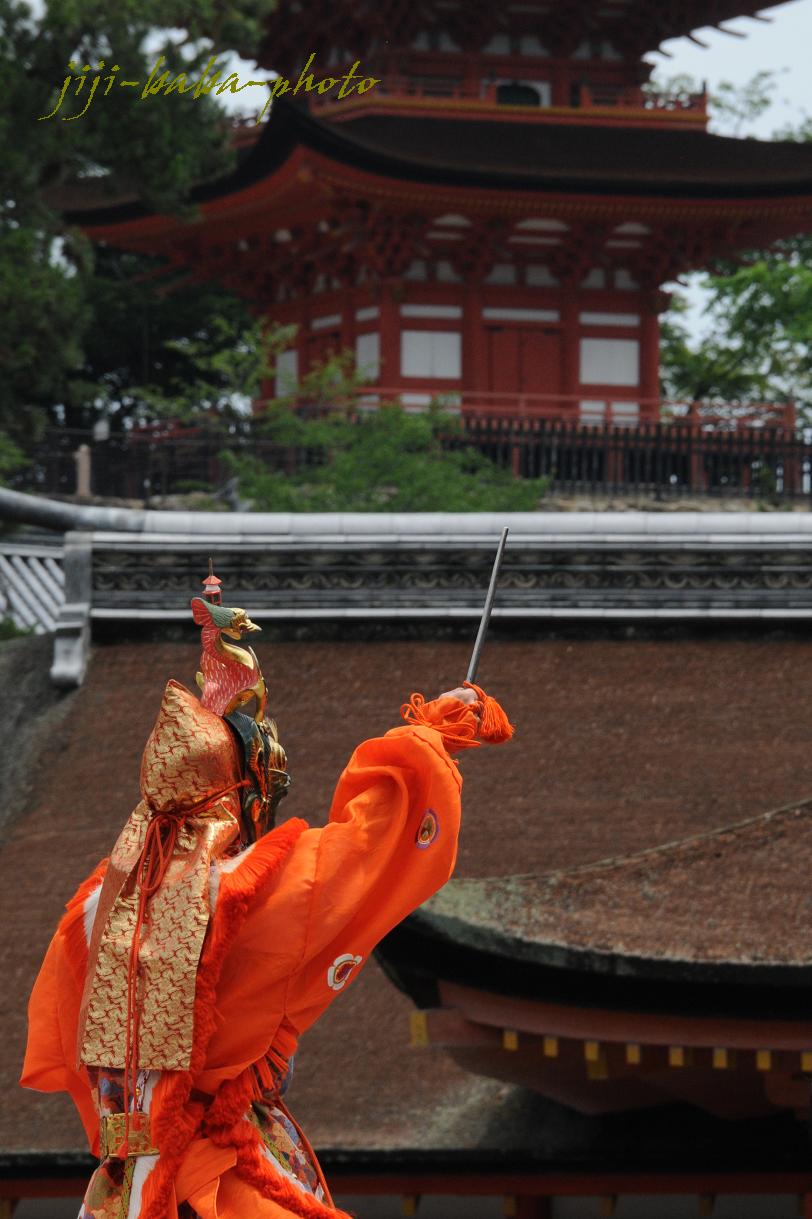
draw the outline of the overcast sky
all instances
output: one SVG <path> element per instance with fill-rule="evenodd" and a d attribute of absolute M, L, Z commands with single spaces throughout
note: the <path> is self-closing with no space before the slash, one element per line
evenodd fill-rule
<path fill-rule="evenodd" d="M 810 73 L 810 49 L 812 45 L 812 0 L 792 0 L 786 3 L 761 10 L 770 23 L 743 17 L 723 23 L 723 27 L 746 35 L 742 37 L 731 36 L 711 28 L 699 28 L 692 33 L 709 46 L 704 50 L 685 37 L 665 41 L 662 49 L 671 53 L 671 59 L 656 53 L 645 57 L 656 66 L 657 74 L 665 77 L 687 72 L 699 80 L 706 80 L 711 90 L 723 79 L 743 85 L 761 70 L 774 70 L 780 73 L 775 107 L 752 128 L 752 133 L 767 139 L 774 130 L 789 123 L 796 124 L 804 115 L 812 112 L 812 77 Z"/>
<path fill-rule="evenodd" d="M 812 0 L 792 0 L 788 3 L 762 9 L 770 24 L 744 17 L 722 23 L 725 28 L 745 34 L 744 38 L 727 35 L 713 28 L 699 28 L 692 33 L 708 46 L 705 50 L 684 37 L 663 42 L 663 50 L 670 52 L 672 59 L 656 53 L 645 57 L 655 65 L 657 74 L 664 77 L 685 73 L 706 81 L 711 92 L 723 80 L 743 85 L 760 71 L 769 70 L 779 73 L 774 105 L 745 132 L 769 139 L 775 130 L 790 125 L 795 126 L 812 111 L 812 75 L 810 71 L 810 48 L 812 44 Z M 686 294 L 690 305 L 688 320 L 692 336 L 697 340 L 713 326 L 705 312 L 706 295 L 695 285 L 694 277 L 688 277 Z"/>

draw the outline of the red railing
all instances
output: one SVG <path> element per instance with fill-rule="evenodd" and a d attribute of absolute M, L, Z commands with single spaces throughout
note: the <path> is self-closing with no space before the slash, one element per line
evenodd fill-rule
<path fill-rule="evenodd" d="M 707 117 L 707 96 L 706 92 L 671 94 L 635 87 L 625 87 L 608 84 L 580 85 L 579 98 L 579 106 L 583 108 L 592 108 L 615 107 L 628 109 L 647 110 L 659 113 L 690 113 Z"/>
<path fill-rule="evenodd" d="M 710 401 L 695 402 L 685 399 L 646 398 L 634 395 L 632 391 L 610 394 L 584 392 L 579 395 L 458 390 L 439 390 L 435 388 L 370 386 L 359 387 L 345 404 L 354 404 L 362 410 L 374 409 L 381 402 L 398 401 L 408 409 L 421 410 L 433 399 L 453 413 L 469 417 L 483 416 L 515 420 L 542 419 L 552 422 L 618 427 L 635 426 L 639 423 L 672 423 L 702 431 L 740 431 L 746 429 L 779 428 L 790 432 L 796 428 L 795 403 L 726 403 Z M 319 404 L 300 400 L 297 405 L 322 410 Z M 332 409 L 337 403 L 331 402 L 322 409 Z"/>
<path fill-rule="evenodd" d="M 429 100 L 468 103 L 504 110 L 521 106 L 524 112 L 543 118 L 552 110 L 558 119 L 564 109 L 577 118 L 579 112 L 606 108 L 624 111 L 648 112 L 654 117 L 688 114 L 704 120 L 707 115 L 707 96 L 706 92 L 674 94 L 663 93 L 634 86 L 595 83 L 577 85 L 577 100 L 573 105 L 562 107 L 528 100 L 523 102 L 511 101 L 508 82 L 469 81 L 454 77 L 417 75 L 408 77 L 384 76 L 382 80 L 362 95 L 354 91 L 340 99 L 337 88 L 322 94 L 308 94 L 312 112 L 348 107 L 353 109 L 374 106 L 384 99 L 390 101 Z M 532 90 L 532 82 L 515 81 L 515 85 L 525 85 Z"/>

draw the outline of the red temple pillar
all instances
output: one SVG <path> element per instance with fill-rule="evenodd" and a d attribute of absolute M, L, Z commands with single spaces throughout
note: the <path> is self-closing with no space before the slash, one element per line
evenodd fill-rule
<path fill-rule="evenodd" d="M 561 301 L 562 347 L 562 414 L 575 420 L 579 417 L 579 408 L 577 399 L 580 387 L 580 358 L 577 285 L 570 281 L 562 285 Z"/>
<path fill-rule="evenodd" d="M 400 347 L 400 321 L 398 303 L 395 298 L 394 284 L 390 281 L 385 281 L 381 284 L 379 305 L 380 341 L 380 384 L 387 388 L 398 388 L 401 384 Z"/>
<path fill-rule="evenodd" d="M 462 395 L 463 405 L 469 404 L 473 407 L 480 407 L 487 404 L 487 399 L 480 396 L 488 391 L 488 363 L 487 346 L 483 339 L 482 298 L 481 281 L 477 278 L 472 278 L 466 286 L 463 309 L 463 383 L 472 395 L 466 403 L 467 396 L 464 390 Z"/>
<path fill-rule="evenodd" d="M 658 423 L 660 416 L 659 407 L 650 400 L 659 401 L 660 394 L 659 385 L 659 318 L 648 302 L 644 302 L 641 320 L 640 341 L 640 394 L 646 405 L 641 404 L 641 422 L 649 420 Z"/>

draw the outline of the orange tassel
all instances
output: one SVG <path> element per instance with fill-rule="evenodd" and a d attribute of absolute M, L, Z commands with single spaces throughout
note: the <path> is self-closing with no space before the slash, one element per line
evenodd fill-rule
<path fill-rule="evenodd" d="M 494 744 L 503 743 L 510 739 L 514 735 L 515 729 L 509 720 L 505 712 L 497 700 L 486 694 L 482 688 L 468 681 L 463 681 L 463 687 L 472 689 L 476 693 L 481 706 L 479 736 L 481 740 Z"/>
<path fill-rule="evenodd" d="M 476 718 L 472 713 L 473 708 L 454 698 L 440 698 L 427 702 L 422 694 L 413 692 L 409 702 L 401 705 L 401 716 L 407 723 L 434 728 L 441 733 L 445 746 L 450 754 L 464 749 L 478 747 Z"/>
<path fill-rule="evenodd" d="M 409 702 L 402 705 L 401 716 L 407 723 L 435 728 L 442 734 L 445 745 L 450 754 L 464 749 L 478 747 L 482 742 L 501 743 L 510 739 L 514 733 L 514 729 L 499 703 L 477 686 L 464 681 L 464 686 L 472 689 L 477 694 L 478 702 L 470 705 L 451 697 L 440 698 L 427 702 L 421 693 L 413 693 Z M 480 717 L 479 725 L 476 724 L 476 716 Z"/>

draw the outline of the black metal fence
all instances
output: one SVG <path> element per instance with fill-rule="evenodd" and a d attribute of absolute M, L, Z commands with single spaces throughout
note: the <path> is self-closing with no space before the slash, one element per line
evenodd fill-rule
<path fill-rule="evenodd" d="M 500 465 L 509 467 L 520 477 L 548 477 L 553 490 L 563 493 L 593 493 L 666 496 L 704 495 L 795 498 L 812 492 L 812 445 L 799 433 L 773 428 L 749 428 L 714 430 L 676 423 L 646 424 L 633 427 L 602 428 L 542 419 L 506 419 L 470 416 L 465 422 L 465 440 Z"/>
<path fill-rule="evenodd" d="M 463 419 L 462 433 L 446 438 L 448 447 L 470 445 L 521 478 L 545 477 L 552 492 L 564 493 L 644 495 L 662 498 L 696 495 L 744 496 L 759 500 L 789 500 L 812 495 L 812 446 L 801 433 L 767 427 L 715 430 L 675 423 L 606 428 L 542 419 L 472 415 Z M 202 434 L 161 437 L 135 433 L 94 442 L 90 433 L 55 429 L 30 451 L 28 465 L 12 480 L 13 487 L 45 494 L 72 495 L 77 492 L 77 449 L 89 446 L 91 492 L 96 496 L 142 500 L 150 497 L 221 488 L 232 475 L 227 452 L 253 455 L 269 468 L 290 473 L 327 460 L 329 455 L 315 448 L 291 448 L 247 432 L 241 435 Z"/>

